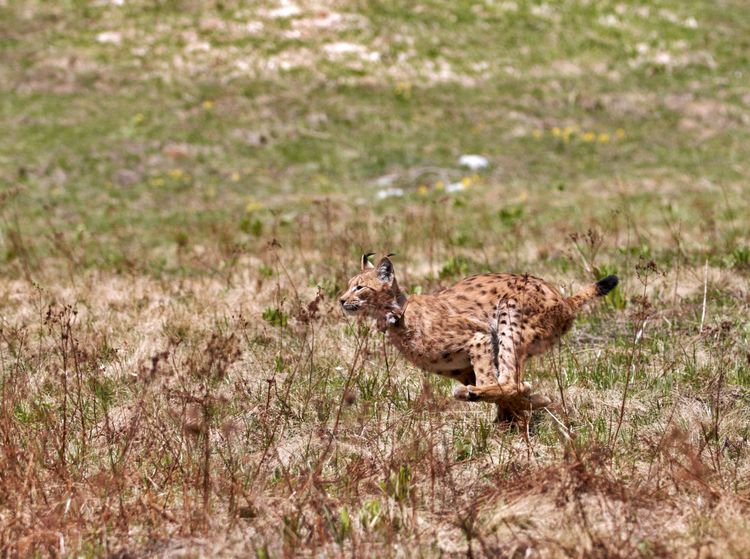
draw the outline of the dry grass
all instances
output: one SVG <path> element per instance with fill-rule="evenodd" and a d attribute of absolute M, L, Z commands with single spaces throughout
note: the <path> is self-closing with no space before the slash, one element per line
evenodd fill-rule
<path fill-rule="evenodd" d="M 747 45 L 750 13 L 742 2 L 537 2 L 278 2 L 108 1 L 0 2 L 0 319 L 0 555 L 10 557 L 281 557 L 285 556 L 420 557 L 746 557 L 750 552 L 750 352 L 750 237 Z M 335 301 L 363 251 L 394 252 L 399 284 L 415 292 L 437 289 L 468 273 L 490 270 L 534 273 L 570 291 L 603 275 L 616 272 L 623 282 L 604 302 L 586 311 L 559 348 L 530 365 L 526 376 L 556 403 L 519 428 L 495 425 L 492 407 L 455 402 L 448 381 L 408 366 L 369 324 L 346 321 Z M 474 174 L 455 163 L 466 152 L 486 155 L 491 166 Z"/>
<path fill-rule="evenodd" d="M 600 308 L 580 323 L 563 347 L 533 366 L 529 376 L 558 402 L 552 410 L 536 415 L 527 434 L 493 425 L 491 408 L 451 401 L 447 382 L 412 369 L 367 326 L 344 321 L 334 303 L 305 279 L 318 273 L 319 254 L 297 258 L 298 247 L 273 246 L 263 256 L 267 266 L 246 257 L 236 260 L 224 278 L 153 279 L 87 271 L 67 280 L 52 269 L 41 276 L 46 287 L 21 279 L 3 282 L 2 367 L 2 545 L 7 555 L 225 556 L 306 554 L 496 556 L 742 556 L 748 545 L 747 355 L 745 346 L 734 343 L 748 299 L 727 294 L 720 311 L 718 294 L 737 289 L 722 283 L 720 270 L 712 270 L 706 326 L 699 332 L 702 285 L 690 287 L 691 296 L 672 296 L 671 283 L 683 294 L 692 281 L 660 276 L 653 263 L 640 264 L 623 285 L 625 308 Z M 605 239 L 590 233 L 567 242 L 586 260 L 609 249 Z M 342 219 L 331 230 L 332 250 L 349 242 L 350 221 L 341 207 Z M 340 270 L 355 268 L 347 256 L 340 256 Z M 702 270 L 684 270 L 681 277 L 702 276 Z"/>

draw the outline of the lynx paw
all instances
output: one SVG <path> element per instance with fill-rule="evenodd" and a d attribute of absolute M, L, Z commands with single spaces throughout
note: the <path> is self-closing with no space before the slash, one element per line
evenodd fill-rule
<path fill-rule="evenodd" d="M 552 400 L 543 395 L 539 394 L 532 394 L 529 398 L 531 409 L 538 409 L 548 407 L 552 402 Z"/>
<path fill-rule="evenodd" d="M 475 401 L 479 398 L 475 391 L 475 387 L 471 385 L 456 385 L 453 390 L 453 397 L 458 400 L 467 401 Z"/>

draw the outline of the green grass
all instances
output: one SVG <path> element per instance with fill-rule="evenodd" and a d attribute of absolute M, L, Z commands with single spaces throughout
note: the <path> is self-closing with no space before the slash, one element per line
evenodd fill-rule
<path fill-rule="evenodd" d="M 277 4 L 226 1 L 24 2 L 0 2 L 0 377 L 2 383 L 0 507 L 0 547 L 11 555 L 97 556 L 119 552 L 165 555 L 183 547 L 202 555 L 285 555 L 590 556 L 742 555 L 747 546 L 748 317 L 750 174 L 749 12 L 743 2 L 408 2 L 300 3 L 291 17 L 273 17 Z M 371 327 L 343 320 L 335 300 L 364 251 L 395 252 L 398 282 L 410 292 L 429 292 L 468 274 L 491 270 L 530 272 L 569 290 L 614 272 L 622 283 L 603 303 L 585 313 L 559 348 L 530 364 L 526 376 L 555 400 L 554 414 L 537 413 L 526 434 L 493 425 L 490 408 L 451 401 L 450 382 L 411 368 Z M 458 157 L 469 152 L 486 156 L 491 166 L 476 173 L 458 167 Z M 400 187 L 405 195 L 380 199 L 378 191 Z M 469 186 L 457 194 L 445 191 L 455 181 Z"/>

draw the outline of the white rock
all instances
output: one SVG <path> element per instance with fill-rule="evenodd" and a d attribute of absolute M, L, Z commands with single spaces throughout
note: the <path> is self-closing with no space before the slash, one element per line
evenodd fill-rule
<path fill-rule="evenodd" d="M 691 29 L 695 29 L 698 28 L 698 24 L 697 20 L 693 17 L 688 17 L 683 23 L 684 26 Z"/>
<path fill-rule="evenodd" d="M 382 189 L 377 192 L 378 199 L 384 199 L 390 197 L 403 197 L 404 193 L 403 189 L 399 188 L 390 188 L 386 189 Z"/>
<path fill-rule="evenodd" d="M 461 191 L 465 189 L 465 185 L 461 182 L 455 182 L 447 185 L 446 184 L 445 191 L 448 193 L 453 193 Z"/>
<path fill-rule="evenodd" d="M 288 1 L 282 1 L 278 7 L 267 12 L 267 16 L 274 19 L 284 19 L 293 17 L 299 15 L 302 11 L 300 7 Z"/>
<path fill-rule="evenodd" d="M 663 51 L 655 54 L 653 60 L 655 64 L 666 66 L 670 65 L 673 59 L 670 53 Z"/>
<path fill-rule="evenodd" d="M 487 168 L 489 165 L 488 159 L 480 155 L 470 154 L 462 155 L 459 159 L 459 165 L 465 167 L 469 168 L 471 170 L 478 170 Z"/>
<path fill-rule="evenodd" d="M 399 175 L 393 174 L 388 174 L 377 178 L 374 182 L 375 186 L 383 188 L 388 187 L 395 183 Z"/>
<path fill-rule="evenodd" d="M 381 57 L 380 53 L 376 51 L 372 51 L 360 44 L 340 41 L 323 45 L 323 50 L 329 58 L 344 58 L 350 56 L 354 56 L 366 61 L 375 62 L 379 61 Z"/>
<path fill-rule="evenodd" d="M 599 17 L 598 22 L 602 26 L 615 28 L 620 26 L 620 22 L 618 18 L 613 14 L 607 14 L 607 15 Z"/>
<path fill-rule="evenodd" d="M 97 42 L 101 43 L 120 44 L 122 40 L 122 36 L 121 33 L 114 31 L 105 31 L 107 32 L 102 32 L 96 35 Z"/>

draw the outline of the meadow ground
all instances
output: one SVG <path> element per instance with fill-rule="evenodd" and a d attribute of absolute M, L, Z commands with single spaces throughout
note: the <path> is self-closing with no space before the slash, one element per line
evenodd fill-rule
<path fill-rule="evenodd" d="M 0 544 L 3 556 L 160 557 L 323 555 L 417 557 L 746 557 L 750 551 L 750 321 L 750 206 L 750 12 L 743 0 L 583 1 L 266 2 L 149 0 L 58 1 L 0 0 L 0 384 Z M 400 284 L 425 293 L 475 271 L 533 272 L 570 291 L 610 272 L 621 276 L 619 289 L 583 315 L 559 348 L 531 363 L 526 376 L 556 404 L 534 415 L 526 433 L 493 424 L 493 408 L 452 401 L 450 382 L 407 365 L 370 326 L 342 318 L 334 300 L 365 250 L 393 251 Z M 458 157 L 469 152 L 487 156 L 491 166 L 476 172 L 458 167 Z"/>

